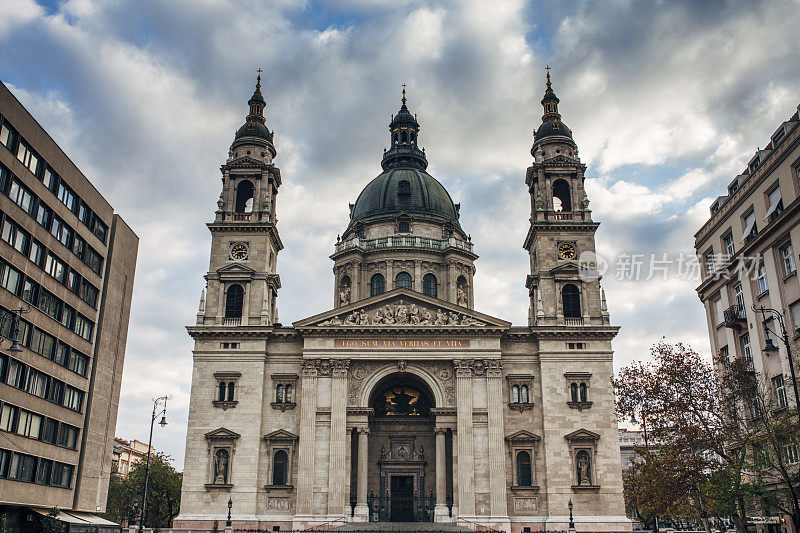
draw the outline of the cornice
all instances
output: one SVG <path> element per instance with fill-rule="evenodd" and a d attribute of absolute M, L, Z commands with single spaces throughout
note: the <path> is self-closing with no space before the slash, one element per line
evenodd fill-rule
<path fill-rule="evenodd" d="M 212 234 L 219 233 L 233 232 L 244 233 L 254 233 L 258 232 L 265 233 L 272 239 L 274 245 L 279 251 L 283 249 L 283 245 L 278 232 L 277 226 L 271 222 L 267 221 L 253 222 L 245 221 L 247 222 L 224 221 L 226 222 L 212 222 L 206 224 Z"/>

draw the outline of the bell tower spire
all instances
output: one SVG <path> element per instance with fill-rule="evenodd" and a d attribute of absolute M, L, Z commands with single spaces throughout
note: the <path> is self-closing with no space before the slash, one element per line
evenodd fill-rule
<path fill-rule="evenodd" d="M 246 119 L 249 122 L 257 122 L 265 125 L 266 120 L 263 113 L 266 103 L 261 92 L 261 75 L 262 69 L 259 67 L 256 87 L 252 97 L 248 102 L 250 109 L 249 113 Z"/>
<path fill-rule="evenodd" d="M 418 148 L 418 135 L 420 128 L 416 115 L 412 115 L 407 106 L 406 89 L 407 85 L 403 82 L 402 89 L 401 107 L 397 114 L 393 115 L 389 126 L 390 132 L 391 148 L 384 152 L 382 163 L 383 169 L 401 166 L 410 166 L 424 171 L 428 164 L 424 151 Z"/>

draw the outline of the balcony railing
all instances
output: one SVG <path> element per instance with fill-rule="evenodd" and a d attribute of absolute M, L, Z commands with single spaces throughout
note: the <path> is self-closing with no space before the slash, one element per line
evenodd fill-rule
<path fill-rule="evenodd" d="M 574 318 L 568 318 L 568 317 L 564 319 L 564 324 L 568 326 L 578 326 L 583 325 L 583 319 L 582 317 Z"/>
<path fill-rule="evenodd" d="M 251 219 L 252 213 L 233 213 L 233 220 L 236 221 L 250 221 Z"/>
<path fill-rule="evenodd" d="M 743 305 L 736 303 L 724 311 L 724 325 L 729 328 L 741 329 L 742 327 L 746 327 L 747 321 L 746 311 Z"/>
<path fill-rule="evenodd" d="M 370 250 L 405 247 L 438 250 L 444 250 L 448 248 L 455 248 L 472 252 L 473 248 L 473 244 L 454 237 L 447 239 L 439 239 L 427 238 L 416 236 L 405 235 L 401 236 L 391 236 L 380 238 L 366 240 L 357 238 L 350 239 L 336 244 L 336 252 L 340 252 L 352 248 L 359 248 L 365 250 Z"/>
<path fill-rule="evenodd" d="M 241 325 L 241 318 L 223 318 L 222 321 L 222 325 L 225 326 L 237 326 Z"/>
<path fill-rule="evenodd" d="M 573 216 L 572 212 L 554 212 L 554 217 L 556 221 L 567 220 L 573 220 Z"/>

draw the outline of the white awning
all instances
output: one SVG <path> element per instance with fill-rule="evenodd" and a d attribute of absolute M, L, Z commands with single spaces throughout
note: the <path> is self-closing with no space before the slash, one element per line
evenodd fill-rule
<path fill-rule="evenodd" d="M 31 510 L 43 516 L 53 517 L 56 520 L 67 523 L 78 524 L 82 524 L 84 525 L 88 523 L 86 520 L 81 519 L 60 511 L 56 514 L 51 515 L 52 509 L 40 508 L 31 508 Z"/>
<path fill-rule="evenodd" d="M 755 215 L 752 211 L 745 219 L 746 226 L 741 239 L 740 238 L 740 242 L 744 242 L 751 233 L 755 225 Z"/>
<path fill-rule="evenodd" d="M 769 193 L 770 204 L 766 214 L 763 220 L 767 220 L 771 216 L 778 206 L 781 201 L 780 187 L 776 187 L 774 190 Z"/>

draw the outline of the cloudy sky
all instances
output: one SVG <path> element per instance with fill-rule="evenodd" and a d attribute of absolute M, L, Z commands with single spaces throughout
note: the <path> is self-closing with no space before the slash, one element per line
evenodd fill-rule
<path fill-rule="evenodd" d="M 797 50 L 800 1 L 577 2 L 358 0 L 323 1 L 109 0 L 0 0 L 0 77 L 140 236 L 140 245 L 117 435 L 145 440 L 152 397 L 170 393 L 169 426 L 156 432 L 154 445 L 171 453 L 182 469 L 191 369 L 191 343 L 183 326 L 193 322 L 208 262 L 210 237 L 204 223 L 211 220 L 220 189 L 219 170 L 235 132 L 244 120 L 258 67 L 263 68 L 268 127 L 274 130 L 283 182 L 278 201 L 279 228 L 285 247 L 277 263 L 283 286 L 279 294 L 279 319 L 286 324 L 330 308 L 333 282 L 329 253 L 348 221 L 348 204 L 378 171 L 390 115 L 399 108 L 400 84 L 408 83 L 409 107 L 418 114 L 431 171 L 462 206 L 462 226 L 471 234 L 477 254 L 476 307 L 482 311 L 525 325 L 527 256 L 522 247 L 531 207 L 524 183 L 533 130 L 541 121 L 544 66 L 550 64 L 563 118 L 572 129 L 588 171 L 586 183 L 594 218 L 602 222 L 597 235 L 598 252 L 612 263 L 604 284 L 613 323 L 623 326 L 615 344 L 617 367 L 644 356 L 660 336 L 688 342 L 705 353 L 709 350 L 704 316 L 690 275 L 646 276 L 651 253 L 675 260 L 692 255 L 693 234 L 708 217 L 708 206 L 800 103 L 800 61 Z M 641 280 L 618 274 L 626 259 L 641 253 L 644 260 Z"/>

